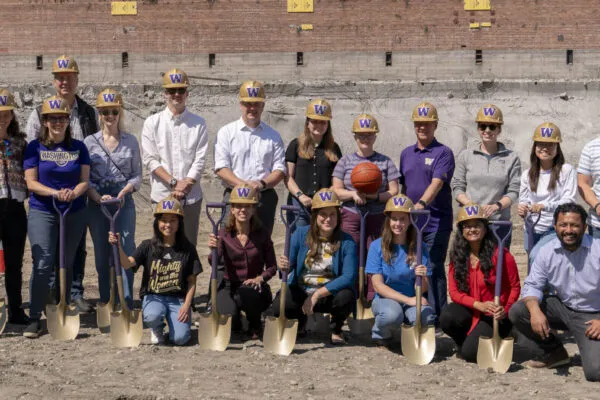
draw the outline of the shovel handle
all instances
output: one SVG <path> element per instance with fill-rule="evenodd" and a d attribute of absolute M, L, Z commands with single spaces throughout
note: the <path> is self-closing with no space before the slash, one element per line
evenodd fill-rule
<path fill-rule="evenodd" d="M 210 202 L 206 204 L 206 213 L 210 222 L 211 222 L 213 229 L 213 234 L 216 236 L 218 233 L 218 227 L 221 223 L 225 216 L 224 209 L 226 208 L 226 204 L 222 202 Z M 211 251 L 211 275 L 210 279 L 212 280 L 217 278 L 218 252 L 217 248 L 213 248 Z M 220 209 L 221 213 L 219 218 L 216 222 L 211 215 L 210 210 L 211 208 Z"/>
<path fill-rule="evenodd" d="M 490 223 L 494 236 L 496 237 L 498 244 L 498 251 L 496 267 L 495 299 L 499 299 L 500 294 L 501 290 L 502 278 L 502 274 L 504 258 L 504 251 L 505 243 L 506 239 L 510 236 L 512 229 L 512 222 L 508 221 L 493 221 Z M 501 238 L 498 232 L 501 226 L 506 226 L 509 228 L 506 234 Z"/>
<path fill-rule="evenodd" d="M 111 232 L 115 233 L 116 231 L 115 227 L 117 218 L 121 210 L 122 202 L 120 199 L 113 199 L 109 200 L 104 200 L 100 202 L 101 210 L 105 216 L 109 219 L 110 223 L 110 228 Z M 107 206 L 117 206 L 115 213 L 110 213 Z"/>
<path fill-rule="evenodd" d="M 366 246 L 366 219 L 369 214 L 368 209 L 364 206 L 356 206 L 356 210 L 360 216 L 360 229 L 359 252 L 359 268 L 365 268 L 366 256 L 365 252 Z"/>
<path fill-rule="evenodd" d="M 415 228 L 417 232 L 416 259 L 417 266 L 422 264 L 422 257 L 423 233 L 425 228 L 428 224 L 430 220 L 430 211 L 424 209 L 422 210 L 411 210 L 410 215 L 411 223 Z M 419 274 L 416 278 L 416 285 L 419 289 L 419 294 L 417 299 L 420 303 L 420 288 L 422 285 L 422 278 Z M 426 216 L 425 223 L 419 226 L 419 217 Z"/>
<path fill-rule="evenodd" d="M 541 217 L 541 213 L 537 213 L 529 212 L 526 216 L 524 221 L 525 223 L 526 233 L 528 237 L 528 246 L 526 250 L 528 255 L 529 255 L 533 246 L 534 228 L 538 223 Z M 536 217 L 533 216 L 536 215 Z"/>
<path fill-rule="evenodd" d="M 59 269 L 66 269 L 66 262 L 65 245 L 66 237 L 65 220 L 66 216 L 69 212 L 72 206 L 72 202 L 69 202 L 67 207 L 63 212 L 58 208 L 57 201 L 55 197 L 53 197 L 53 205 L 55 209 L 59 216 Z"/>
<path fill-rule="evenodd" d="M 286 231 L 285 232 L 284 253 L 285 257 L 289 259 L 291 236 L 291 231 L 298 221 L 299 217 L 300 208 L 296 206 L 290 205 L 282 205 L 280 210 L 282 221 L 284 222 Z M 288 271 L 281 271 L 281 279 L 282 283 L 287 283 Z M 288 217 L 291 212 L 294 217 L 289 221 L 286 217 L 286 213 Z"/>

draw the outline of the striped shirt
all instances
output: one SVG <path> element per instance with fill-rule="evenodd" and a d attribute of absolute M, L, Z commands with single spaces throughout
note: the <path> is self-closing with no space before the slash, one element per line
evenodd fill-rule
<path fill-rule="evenodd" d="M 591 176 L 593 184 L 592 189 L 595 195 L 600 199 L 600 137 L 587 143 L 584 147 L 580 156 L 577 172 L 587 176 Z M 589 217 L 587 222 L 596 228 L 600 228 L 600 218 L 596 213 L 594 209 L 590 208 L 589 213 Z"/>

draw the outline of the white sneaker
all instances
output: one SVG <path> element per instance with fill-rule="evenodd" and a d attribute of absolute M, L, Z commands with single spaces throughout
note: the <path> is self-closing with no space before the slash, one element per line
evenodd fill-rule
<path fill-rule="evenodd" d="M 156 345 L 164 345 L 165 343 L 165 337 L 164 333 L 163 328 L 157 328 L 155 329 L 151 329 L 150 332 L 151 340 L 151 344 Z"/>

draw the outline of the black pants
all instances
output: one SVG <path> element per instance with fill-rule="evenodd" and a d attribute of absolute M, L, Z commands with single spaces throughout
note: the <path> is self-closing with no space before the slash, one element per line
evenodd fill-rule
<path fill-rule="evenodd" d="M 6 270 L 5 273 L 5 283 L 9 306 L 8 311 L 10 316 L 16 316 L 22 313 L 21 307 L 22 303 L 21 288 L 22 290 L 22 272 L 23 258 L 27 233 L 27 216 L 23 203 L 15 200 L 0 199 L 0 239 L 3 245 Z"/>
<path fill-rule="evenodd" d="M 274 189 L 268 189 L 261 192 L 257 210 L 257 214 L 263 226 L 271 236 L 273 230 L 277 207 L 278 199 L 278 195 Z M 231 189 L 230 188 L 224 190 L 223 201 L 227 204 L 225 214 L 224 223 L 227 222 L 230 207 L 228 203 L 230 197 Z"/>
<path fill-rule="evenodd" d="M 450 303 L 443 310 L 440 317 L 440 325 L 442 330 L 453 339 L 459 348 L 459 353 L 467 362 L 476 362 L 480 336 L 492 337 L 493 333 L 493 318 L 484 315 L 480 316 L 480 320 L 471 333 L 467 334 L 472 324 L 473 310 L 467 307 L 454 303 Z M 499 323 L 499 335 L 504 338 L 509 335 L 513 324 L 506 318 Z"/>
<path fill-rule="evenodd" d="M 334 333 L 341 333 L 344 322 L 353 310 L 355 299 L 354 291 L 348 288 L 344 288 L 338 292 L 325 298 L 321 298 L 313 308 L 313 312 L 327 313 L 331 314 L 332 329 Z M 302 306 L 308 296 L 303 289 L 296 285 L 290 286 L 286 296 L 285 313 L 286 318 L 291 319 L 298 319 L 299 323 L 299 330 L 304 329 L 307 321 L 307 317 L 302 311 Z M 278 292 L 273 303 L 272 309 L 275 316 L 279 316 L 280 312 L 280 296 L 281 292 Z"/>
<path fill-rule="evenodd" d="M 240 312 L 244 311 L 249 324 L 250 330 L 254 332 L 260 331 L 261 327 L 261 315 L 263 311 L 267 310 L 272 300 L 271 290 L 268 284 L 263 283 L 260 292 L 254 288 L 234 283 L 234 284 L 227 280 L 223 280 L 217 292 L 217 311 L 221 314 L 227 314 L 232 315 L 232 330 L 241 330 Z"/>

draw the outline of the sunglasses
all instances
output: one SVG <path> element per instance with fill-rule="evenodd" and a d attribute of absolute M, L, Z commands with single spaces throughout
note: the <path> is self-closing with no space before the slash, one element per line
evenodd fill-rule
<path fill-rule="evenodd" d="M 478 128 L 479 130 L 484 131 L 487 129 L 488 129 L 491 131 L 495 131 L 498 126 L 499 125 L 491 124 L 478 124 Z"/>
<path fill-rule="evenodd" d="M 50 123 L 64 123 L 70 120 L 68 116 L 48 116 L 44 118 Z"/>
<path fill-rule="evenodd" d="M 166 91 L 169 95 L 179 94 L 182 95 L 186 93 L 187 92 L 187 88 L 167 88 Z"/>
<path fill-rule="evenodd" d="M 100 110 L 98 111 L 100 115 L 104 116 L 108 116 L 112 114 L 114 116 L 115 116 L 119 115 L 120 111 L 121 110 L 115 109 L 110 109 L 108 110 Z"/>

